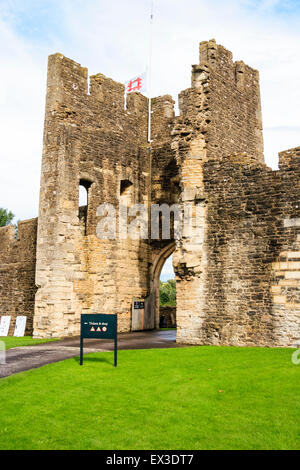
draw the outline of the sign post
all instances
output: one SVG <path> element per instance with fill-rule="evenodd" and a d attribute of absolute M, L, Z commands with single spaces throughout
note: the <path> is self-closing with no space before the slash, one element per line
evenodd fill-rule
<path fill-rule="evenodd" d="M 114 367 L 117 367 L 117 315 L 95 314 L 82 314 L 81 317 L 81 324 L 80 347 L 80 365 L 83 366 L 83 352 L 84 338 L 89 339 L 114 339 Z"/>

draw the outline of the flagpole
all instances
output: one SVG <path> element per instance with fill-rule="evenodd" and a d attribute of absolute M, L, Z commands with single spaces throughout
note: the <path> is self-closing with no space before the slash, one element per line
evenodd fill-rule
<path fill-rule="evenodd" d="M 152 48 L 153 30 L 154 8 L 154 0 L 151 0 L 151 13 L 150 20 L 149 43 L 149 53 L 148 76 L 148 92 L 149 96 L 148 100 L 148 143 L 149 165 L 149 174 L 148 197 L 148 236 L 151 241 L 151 214 L 152 192 L 152 164 L 151 131 L 152 105 L 151 107 L 152 89 L 151 87 L 152 83 L 151 77 L 152 67 Z"/>
<path fill-rule="evenodd" d="M 153 30 L 154 8 L 154 0 L 151 0 L 151 7 L 150 28 L 150 34 L 149 51 L 149 55 L 148 76 L 148 83 L 149 95 L 148 116 L 148 143 L 151 143 L 151 126 L 152 108 L 151 104 L 152 92 L 152 87 L 151 89 L 152 83 L 151 77 L 152 67 L 152 48 Z"/>

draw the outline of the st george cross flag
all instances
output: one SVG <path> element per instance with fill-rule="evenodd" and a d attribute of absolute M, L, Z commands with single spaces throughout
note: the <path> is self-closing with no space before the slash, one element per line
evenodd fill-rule
<path fill-rule="evenodd" d="M 135 92 L 137 92 L 145 94 L 147 90 L 146 83 L 146 73 L 143 73 L 125 83 L 125 95 Z"/>

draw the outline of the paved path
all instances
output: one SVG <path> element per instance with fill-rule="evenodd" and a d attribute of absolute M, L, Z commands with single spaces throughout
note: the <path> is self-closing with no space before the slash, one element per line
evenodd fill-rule
<path fill-rule="evenodd" d="M 6 365 L 0 365 L 0 378 L 6 377 L 10 375 L 28 370 L 38 368 L 44 365 L 57 362 L 74 357 L 79 356 L 80 352 L 80 337 L 68 338 L 56 342 L 46 343 L 39 345 L 9 349 L 6 353 Z M 139 349 L 168 348 L 180 347 L 176 342 L 176 330 L 166 331 L 143 332 L 123 334 L 118 334 L 118 350 Z M 114 347 L 114 342 L 110 340 L 104 340 L 84 339 L 84 354 L 96 352 L 102 352 L 113 351 Z"/>

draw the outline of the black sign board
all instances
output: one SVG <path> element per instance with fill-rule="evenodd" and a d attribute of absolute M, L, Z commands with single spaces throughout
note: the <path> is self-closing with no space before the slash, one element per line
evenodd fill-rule
<path fill-rule="evenodd" d="M 117 367 L 117 315 L 93 314 L 82 314 L 81 317 L 81 325 L 80 348 L 80 365 L 83 365 L 83 342 L 84 338 L 91 339 L 114 339 L 115 344 L 114 351 L 114 366 Z"/>

